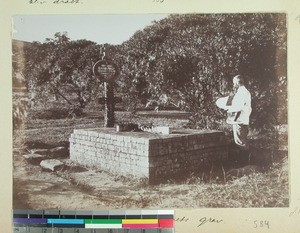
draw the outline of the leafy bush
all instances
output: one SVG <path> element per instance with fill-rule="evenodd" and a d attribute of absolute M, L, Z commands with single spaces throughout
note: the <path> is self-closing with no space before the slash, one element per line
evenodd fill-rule
<path fill-rule="evenodd" d="M 21 73 L 25 77 L 26 85 L 29 91 L 36 94 L 36 99 L 40 101 L 55 97 L 57 101 L 64 101 L 73 107 L 78 106 L 83 109 L 91 100 L 96 98 L 100 84 L 93 74 L 92 68 L 94 63 L 99 59 L 99 46 L 93 42 L 85 40 L 70 41 L 66 33 L 56 33 L 53 39 L 47 39 L 45 43 L 38 43 L 36 42 L 29 44 L 25 47 L 19 47 L 13 42 L 13 50 L 14 64 L 13 62 L 14 73 Z M 74 96 L 76 98 L 69 99 L 70 96 Z"/>
<path fill-rule="evenodd" d="M 217 109 L 214 103 L 217 98 L 228 94 L 231 89 L 232 77 L 237 74 L 243 74 L 247 79 L 248 87 L 253 97 L 253 105 L 252 124 L 254 128 L 267 128 L 271 125 L 286 123 L 287 117 L 286 39 L 285 14 L 224 14 L 202 15 L 192 14 L 190 15 L 172 15 L 137 32 L 126 42 L 120 48 L 124 61 L 120 79 L 122 92 L 129 94 L 124 98 L 128 98 L 131 104 L 145 103 L 155 100 L 159 105 L 167 102 L 184 110 L 192 112 L 191 125 L 201 128 L 213 128 L 218 127 L 219 121 L 224 118 L 223 113 Z"/>

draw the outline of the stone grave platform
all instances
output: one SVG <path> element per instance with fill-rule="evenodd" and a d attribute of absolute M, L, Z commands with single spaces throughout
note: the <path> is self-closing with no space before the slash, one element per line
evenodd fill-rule
<path fill-rule="evenodd" d="M 210 167 L 212 163 L 227 160 L 228 158 L 228 143 L 224 133 L 220 131 L 181 129 L 177 130 L 173 129 L 171 134 L 167 135 L 147 132 L 116 132 L 115 128 L 97 128 L 93 129 L 76 129 L 71 135 L 70 140 L 70 159 L 88 167 L 93 167 L 108 171 L 125 176 L 129 175 L 138 178 L 146 178 L 150 184 L 165 182 L 170 179 L 175 179 L 192 172 L 196 172 L 202 169 Z"/>

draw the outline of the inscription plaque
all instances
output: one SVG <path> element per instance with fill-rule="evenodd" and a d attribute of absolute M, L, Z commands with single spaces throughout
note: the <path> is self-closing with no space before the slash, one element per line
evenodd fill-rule
<path fill-rule="evenodd" d="M 110 61 L 105 60 L 101 60 L 97 62 L 96 62 L 93 68 L 94 75 L 99 78 L 102 82 L 113 82 L 115 78 L 118 74 L 118 68 L 115 64 Z"/>

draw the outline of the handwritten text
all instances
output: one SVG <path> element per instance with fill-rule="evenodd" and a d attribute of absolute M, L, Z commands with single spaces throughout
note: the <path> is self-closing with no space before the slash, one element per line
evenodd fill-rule
<path fill-rule="evenodd" d="M 158 3 L 162 3 L 166 0 L 152 0 L 152 2 Z"/>
<path fill-rule="evenodd" d="M 252 223 L 254 223 L 254 228 L 268 228 L 269 230 L 270 226 L 269 221 L 263 220 L 256 220 Z"/>
<path fill-rule="evenodd" d="M 216 219 L 209 217 L 211 218 L 204 217 L 200 219 L 199 222 L 200 222 L 198 226 L 196 227 L 199 227 L 207 223 L 220 223 L 224 220 L 220 220 Z"/>
<path fill-rule="evenodd" d="M 177 222 L 188 222 L 189 220 L 189 218 L 188 218 L 184 216 L 184 217 L 173 219 Z"/>
<path fill-rule="evenodd" d="M 57 4 L 55 5 L 60 4 L 77 4 L 82 3 L 81 1 L 83 0 L 29 0 L 28 4 Z"/>

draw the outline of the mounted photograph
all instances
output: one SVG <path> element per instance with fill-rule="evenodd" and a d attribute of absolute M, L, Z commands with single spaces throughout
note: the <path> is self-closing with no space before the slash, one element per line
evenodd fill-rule
<path fill-rule="evenodd" d="M 174 209 L 193 208 L 252 208 L 289 207 L 288 107 L 287 78 L 287 25 L 285 13 L 219 13 L 215 14 L 156 14 L 72 15 L 17 15 L 12 18 L 12 32 L 13 166 L 13 209 L 61 209 L 66 210 L 168 208 Z"/>

